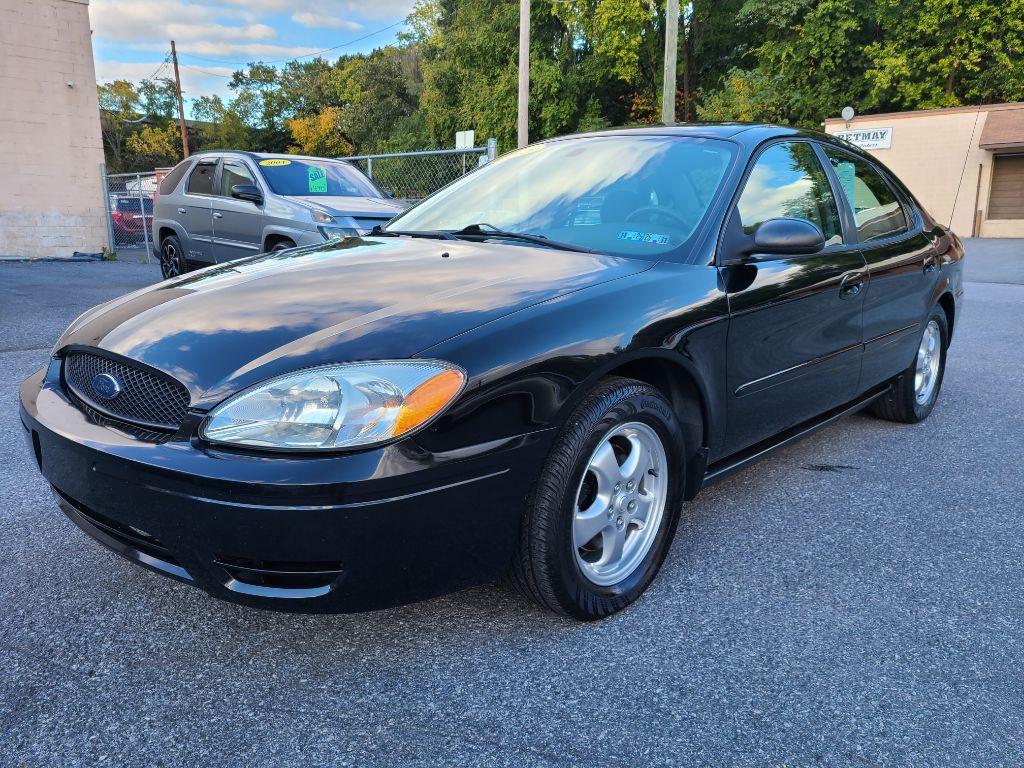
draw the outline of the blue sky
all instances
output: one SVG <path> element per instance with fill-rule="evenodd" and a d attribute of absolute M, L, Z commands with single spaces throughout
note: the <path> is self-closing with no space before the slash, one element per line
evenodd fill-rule
<path fill-rule="evenodd" d="M 176 42 L 186 103 L 190 98 L 214 94 L 228 95 L 227 83 L 232 71 L 253 60 L 274 61 L 299 57 L 350 42 L 323 56 L 331 57 L 346 53 L 367 52 L 395 40 L 415 0 L 186 0 L 90 0 L 90 16 L 97 78 L 101 83 L 120 78 L 140 80 L 154 75 L 171 76 L 170 66 L 163 64 L 173 38 Z"/>

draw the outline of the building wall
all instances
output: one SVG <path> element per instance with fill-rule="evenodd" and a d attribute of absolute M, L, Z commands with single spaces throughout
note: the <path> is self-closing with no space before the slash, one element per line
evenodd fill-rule
<path fill-rule="evenodd" d="M 87 0 L 0 0 L 0 144 L 3 148 L 3 166 L 0 187 L 0 255 L 39 257 L 70 257 L 74 251 L 97 252 L 107 243 L 101 171 L 103 155 Z"/>
<path fill-rule="evenodd" d="M 993 153 L 978 146 L 987 117 L 994 110 L 1004 108 L 1020 108 L 1020 104 L 935 110 L 856 117 L 850 122 L 850 129 L 893 128 L 891 149 L 867 150 L 894 172 L 913 193 L 929 213 L 941 223 L 950 225 L 960 236 L 971 236 L 974 225 L 976 194 L 982 212 L 979 235 L 985 237 L 1024 237 L 1024 220 L 987 220 L 987 215 Z M 840 119 L 828 119 L 824 130 L 829 133 L 846 130 L 846 122 Z"/>

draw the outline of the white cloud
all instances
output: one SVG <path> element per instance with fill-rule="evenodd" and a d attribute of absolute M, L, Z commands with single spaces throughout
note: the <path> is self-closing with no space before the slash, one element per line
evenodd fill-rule
<path fill-rule="evenodd" d="M 191 54 L 216 58 L 230 57 L 230 61 L 254 61 L 262 58 L 275 60 L 305 56 L 321 51 L 321 48 L 306 46 L 291 46 L 272 44 L 243 42 L 239 43 L 231 43 L 218 40 L 202 41 L 176 42 L 177 51 L 181 57 Z M 155 51 L 164 50 L 168 45 L 157 43 L 141 43 L 128 46 L 133 49 Z"/>
<path fill-rule="evenodd" d="M 246 24 L 257 27 L 266 26 L 252 23 L 257 19 L 249 12 L 239 8 L 188 3 L 178 0 L 91 0 L 90 17 L 95 35 L 104 39 L 120 41 L 131 40 L 169 39 L 172 35 L 172 29 L 189 34 L 205 29 L 208 34 L 226 27 L 230 29 L 244 29 Z M 226 26 L 230 22 L 241 22 L 243 26 Z M 256 30 L 255 34 L 264 34 L 264 30 Z"/>
<path fill-rule="evenodd" d="M 373 0 L 369 2 L 358 0 L 318 0 L 314 3 L 306 2 L 301 4 L 306 8 L 314 5 L 323 15 L 353 15 L 361 18 L 384 19 L 394 19 L 403 18 L 411 12 L 415 4 L 415 0 Z M 297 3 L 293 0 L 219 0 L 226 5 L 275 12 L 293 11 Z"/>
<path fill-rule="evenodd" d="M 291 19 L 305 27 L 312 28 L 324 28 L 341 29 L 353 31 L 358 31 L 364 28 L 364 25 L 352 20 L 343 19 L 328 15 L 306 11 L 301 11 L 292 14 Z"/>

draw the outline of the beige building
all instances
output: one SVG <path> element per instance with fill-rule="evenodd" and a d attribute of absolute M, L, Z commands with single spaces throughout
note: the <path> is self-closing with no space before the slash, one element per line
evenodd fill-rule
<path fill-rule="evenodd" d="M 848 122 L 839 117 L 825 120 L 825 132 L 840 135 L 867 150 L 887 166 L 906 184 L 929 212 L 943 224 L 950 224 L 960 236 L 1005 237 L 1024 237 L 1024 103 L 1012 103 L 870 115 L 855 116 Z"/>
<path fill-rule="evenodd" d="M 103 155 L 87 0 L 0 0 L 0 143 L 5 161 L 0 179 L 0 256 L 69 257 L 76 251 L 99 252 L 107 242 L 101 169 Z"/>

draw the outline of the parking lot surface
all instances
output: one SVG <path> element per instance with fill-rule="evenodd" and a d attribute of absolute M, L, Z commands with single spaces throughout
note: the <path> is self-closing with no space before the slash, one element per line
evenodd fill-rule
<path fill-rule="evenodd" d="M 583 625 L 549 615 L 500 587 L 486 587 L 384 612 L 345 616 L 295 616 L 233 606 L 134 566 L 92 542 L 57 510 L 24 445 L 17 415 L 17 383 L 43 364 L 60 331 L 83 309 L 157 279 L 157 267 L 123 263 L 59 264 L 0 264 L 0 766 L 318 766 L 322 765 L 601 766 L 1018 765 L 1024 763 L 1024 455 L 1024 287 L 1011 277 L 969 283 L 966 310 L 958 322 L 941 398 L 930 420 L 918 426 L 897 425 L 855 415 L 707 490 L 685 507 L 679 532 L 661 575 L 640 602 L 606 622 Z M 970 243 L 969 256 L 984 265 L 986 243 Z"/>

